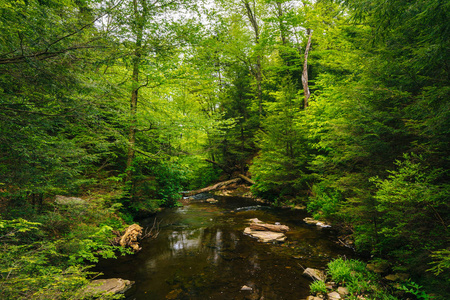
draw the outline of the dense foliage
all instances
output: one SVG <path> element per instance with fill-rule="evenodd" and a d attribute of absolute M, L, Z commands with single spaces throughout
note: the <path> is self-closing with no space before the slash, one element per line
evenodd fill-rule
<path fill-rule="evenodd" d="M 379 258 L 390 259 L 397 270 L 408 272 L 427 288 L 443 295 L 449 279 L 449 202 L 450 96 L 448 55 L 450 29 L 448 1 L 355 0 L 337 1 L 252 0 L 176 1 L 55 0 L 49 1 L 4 0 L 0 2 L 0 209 L 3 234 L 19 229 L 21 238 L 6 241 L 1 255 L 8 255 L 11 246 L 19 253 L 35 253 L 42 266 L 61 254 L 54 247 L 74 232 L 57 230 L 56 238 L 44 243 L 42 232 L 73 216 L 52 215 L 51 205 L 56 194 L 87 195 L 93 191 L 117 190 L 121 196 L 110 203 L 129 222 L 162 206 L 176 206 L 182 190 L 204 187 L 212 182 L 241 174 L 249 176 L 256 182 L 252 187 L 252 193 L 273 203 L 305 204 L 314 217 L 327 219 L 339 225 L 344 235 L 354 241 L 357 250 Z M 6 268 L 1 271 L 3 280 L 23 276 Z M 28 217 L 15 208 L 23 206 L 30 209 Z M 83 268 L 80 264 L 72 264 L 76 274 Z M 30 263 L 19 259 L 25 271 Z"/>

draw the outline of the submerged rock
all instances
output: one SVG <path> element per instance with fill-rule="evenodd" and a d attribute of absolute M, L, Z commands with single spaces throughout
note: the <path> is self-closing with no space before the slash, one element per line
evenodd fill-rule
<path fill-rule="evenodd" d="M 134 283 L 133 281 L 123 279 L 119 278 L 110 278 L 108 279 L 99 279 L 91 281 L 87 287 L 86 292 L 90 294 L 97 295 L 105 293 L 112 294 L 121 294 L 126 292 Z"/>
<path fill-rule="evenodd" d="M 307 217 L 302 220 L 308 224 L 316 225 L 321 227 L 323 228 L 327 228 L 332 226 L 330 225 L 329 225 L 323 222 L 316 220 L 312 218 Z"/>
<path fill-rule="evenodd" d="M 214 204 L 219 202 L 219 201 L 213 198 L 209 198 L 205 201 L 212 204 Z"/>

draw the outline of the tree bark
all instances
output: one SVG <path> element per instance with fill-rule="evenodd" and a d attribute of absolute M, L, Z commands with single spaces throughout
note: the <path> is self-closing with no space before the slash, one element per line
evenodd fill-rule
<path fill-rule="evenodd" d="M 308 101 L 310 96 L 310 92 L 308 82 L 308 64 L 307 62 L 310 49 L 311 45 L 312 33 L 311 29 L 307 29 L 308 40 L 305 51 L 304 56 L 304 60 L 302 76 L 302 81 L 304 92 L 304 108 L 306 109 L 308 106 Z"/>
<path fill-rule="evenodd" d="M 249 20 L 254 31 L 255 45 L 259 45 L 260 32 L 256 17 L 256 6 L 253 0 L 253 11 L 248 0 L 241 0 L 244 7 Z M 257 82 L 257 93 L 259 109 L 259 115 L 262 116 L 262 69 L 261 56 L 262 55 L 258 54 L 256 60 L 256 68 L 254 72 L 254 75 Z"/>
<path fill-rule="evenodd" d="M 126 171 L 127 174 L 126 179 L 127 182 L 131 181 L 133 173 L 132 170 L 132 166 L 135 154 L 136 128 L 136 118 L 138 98 L 139 84 L 139 66 L 141 61 L 141 57 L 144 26 L 144 21 L 145 15 L 140 14 L 137 0 L 133 0 L 133 4 L 135 24 L 136 24 L 134 29 L 136 37 L 135 47 L 132 60 L 133 65 L 131 82 L 132 80 L 132 87 L 130 103 L 130 123 L 128 139 L 128 149 Z"/>
<path fill-rule="evenodd" d="M 280 2 L 276 2 L 276 7 L 278 15 L 279 21 L 280 31 L 280 35 L 282 42 L 283 46 L 287 44 L 287 40 L 286 35 L 285 36 L 286 31 L 285 27 L 283 23 L 283 14 L 282 3 Z"/>

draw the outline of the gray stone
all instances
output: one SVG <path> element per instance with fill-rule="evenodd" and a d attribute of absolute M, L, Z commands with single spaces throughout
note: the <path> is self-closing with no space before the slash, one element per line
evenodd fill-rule
<path fill-rule="evenodd" d="M 328 299 L 331 300 L 336 300 L 341 299 L 341 297 L 339 293 L 337 292 L 332 292 L 328 294 Z"/>
<path fill-rule="evenodd" d="M 331 225 L 329 225 L 323 222 L 316 220 L 312 218 L 307 217 L 302 220 L 308 224 L 316 225 L 320 227 L 326 228 L 327 227 L 331 227 Z"/>
<path fill-rule="evenodd" d="M 310 268 L 306 268 L 303 273 L 303 275 L 308 276 L 315 280 L 325 281 L 326 277 L 325 273 L 323 271 L 316 269 Z"/>
<path fill-rule="evenodd" d="M 312 219 L 314 218 L 310 218 L 309 217 L 305 218 L 302 220 L 308 224 L 312 224 L 314 225 L 319 221 Z"/>
<path fill-rule="evenodd" d="M 393 281 L 405 281 L 409 278 L 409 274 L 403 273 L 397 273 L 395 274 L 390 274 L 384 277 L 386 280 Z"/>
<path fill-rule="evenodd" d="M 293 208 L 293 209 L 298 210 L 306 210 L 306 206 L 300 205 L 295 205 Z"/>
<path fill-rule="evenodd" d="M 119 278 L 110 278 L 108 279 L 100 279 L 94 280 L 90 282 L 86 289 L 87 293 L 96 295 L 105 293 L 112 294 L 121 294 L 126 292 L 134 283 L 134 282 L 127 280 Z"/>
<path fill-rule="evenodd" d="M 241 291 L 250 291 L 254 290 L 250 287 L 245 285 L 243 287 L 242 285 Z"/>
<path fill-rule="evenodd" d="M 243 233 L 259 239 L 259 241 L 264 242 L 262 243 L 279 242 L 284 242 L 287 238 L 284 234 L 279 232 L 264 231 L 260 231 L 252 230 L 250 227 L 246 227 Z"/>
<path fill-rule="evenodd" d="M 263 221 L 262 221 L 257 218 L 253 218 L 248 220 L 250 223 L 254 223 L 258 224 L 259 223 L 263 223 Z"/>
<path fill-rule="evenodd" d="M 305 299 L 308 300 L 324 300 L 322 298 L 313 296 L 309 296 Z"/>
<path fill-rule="evenodd" d="M 379 262 L 375 263 L 369 264 L 366 265 L 367 269 L 374 272 L 379 274 L 382 273 L 386 272 L 390 266 L 388 262 Z"/>
<path fill-rule="evenodd" d="M 338 287 L 337 291 L 340 295 L 344 296 L 348 294 L 349 294 L 349 292 L 347 288 L 345 287 Z"/>

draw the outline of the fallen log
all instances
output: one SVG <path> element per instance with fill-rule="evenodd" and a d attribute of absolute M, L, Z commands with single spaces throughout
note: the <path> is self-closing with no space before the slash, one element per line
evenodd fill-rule
<path fill-rule="evenodd" d="M 253 185 L 256 184 L 255 182 L 248 177 L 242 174 L 238 174 L 238 176 L 249 183 Z"/>
<path fill-rule="evenodd" d="M 192 196 L 198 194 L 216 190 L 222 187 L 229 185 L 233 183 L 236 183 L 242 179 L 240 178 L 235 178 L 227 181 L 221 182 L 220 182 L 202 189 L 191 191 L 183 192 L 181 193 L 185 196 Z"/>
<path fill-rule="evenodd" d="M 281 232 L 285 232 L 289 231 L 289 227 L 285 225 L 275 225 L 263 223 L 257 223 L 259 224 L 253 223 L 255 224 L 250 224 L 250 229 L 257 231 L 264 231 Z"/>

